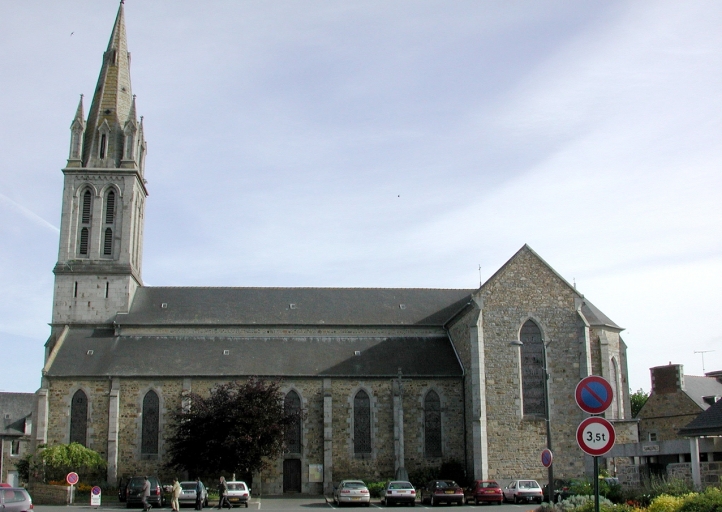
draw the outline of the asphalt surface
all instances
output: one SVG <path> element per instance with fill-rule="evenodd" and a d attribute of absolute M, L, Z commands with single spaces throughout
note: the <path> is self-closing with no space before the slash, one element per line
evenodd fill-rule
<path fill-rule="evenodd" d="M 248 511 L 263 510 L 272 512 L 277 511 L 307 511 L 311 509 L 333 509 L 340 508 L 329 499 L 323 496 L 300 496 L 288 497 L 275 496 L 271 497 L 253 497 L 249 504 Z M 461 509 L 471 512 L 471 509 L 478 509 L 474 512 L 521 512 L 534 511 L 539 506 L 532 504 L 519 505 L 511 504 L 497 505 L 493 504 L 479 505 L 444 505 L 432 507 L 428 505 L 423 505 L 418 502 L 413 509 L 447 509 L 452 510 Z M 32 512 L 70 512 L 117 511 L 126 508 L 125 504 L 115 502 L 97 507 L 92 507 L 88 504 L 77 503 L 73 505 L 54 506 L 50 505 L 35 505 Z M 378 500 L 373 500 L 369 508 L 394 509 L 398 510 L 412 508 L 402 505 L 388 507 L 381 505 Z M 164 507 L 160 508 L 154 507 L 153 511 L 162 512 L 170 512 L 170 507 Z M 182 508 L 181 512 L 195 512 L 193 508 Z M 234 506 L 234 512 L 246 511 L 245 507 L 238 508 Z M 367 507 L 344 507 L 345 511 L 351 508 L 363 510 Z M 141 508 L 127 509 L 134 512 L 142 512 Z M 217 509 L 207 507 L 203 511 L 210 512 Z"/>

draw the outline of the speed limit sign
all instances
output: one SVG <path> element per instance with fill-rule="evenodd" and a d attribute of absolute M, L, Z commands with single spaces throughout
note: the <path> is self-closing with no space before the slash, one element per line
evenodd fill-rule
<path fill-rule="evenodd" d="M 580 447 L 585 453 L 594 456 L 600 456 L 608 452 L 614 445 L 616 436 L 613 425 L 605 419 L 600 417 L 589 417 L 581 422 L 577 430 L 576 438 Z"/>

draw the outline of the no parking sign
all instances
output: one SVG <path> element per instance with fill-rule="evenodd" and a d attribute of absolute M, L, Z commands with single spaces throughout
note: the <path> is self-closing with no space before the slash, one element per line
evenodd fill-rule
<path fill-rule="evenodd" d="M 101 488 L 98 486 L 94 486 L 91 491 L 91 501 L 90 505 L 92 506 L 96 506 L 96 507 L 101 505 Z"/>

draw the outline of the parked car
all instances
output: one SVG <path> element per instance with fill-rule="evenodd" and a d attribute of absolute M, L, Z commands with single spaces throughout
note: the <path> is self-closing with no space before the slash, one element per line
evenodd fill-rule
<path fill-rule="evenodd" d="M 542 489 L 536 480 L 514 480 L 506 486 L 503 491 L 504 500 L 516 503 L 525 502 L 534 502 L 541 503 L 543 500 Z"/>
<path fill-rule="evenodd" d="M 249 504 L 251 490 L 244 481 L 231 481 L 227 483 L 228 495 L 228 499 L 232 506 L 237 504 L 240 505 L 244 505 L 247 509 Z"/>
<path fill-rule="evenodd" d="M 554 482 L 554 502 L 558 503 L 566 499 L 571 496 L 571 480 L 555 479 Z M 543 486 L 543 493 L 544 501 L 550 502 L 548 487 L 548 483 Z"/>
<path fill-rule="evenodd" d="M 184 481 L 180 482 L 181 488 L 181 493 L 179 497 L 179 505 L 181 506 L 186 505 L 195 506 L 196 500 L 196 481 Z M 200 482 L 201 488 L 201 503 L 202 507 L 208 507 L 208 493 L 206 488 L 202 482 Z"/>
<path fill-rule="evenodd" d="M 464 490 L 454 480 L 431 480 L 422 490 L 422 503 L 428 503 L 433 506 L 443 502 L 451 504 L 456 503 L 460 505 L 464 504 Z"/>
<path fill-rule="evenodd" d="M 476 480 L 468 487 L 464 491 L 466 503 L 474 502 L 477 506 L 480 503 L 498 503 L 500 506 L 503 500 L 503 495 L 501 487 L 498 482 L 491 480 Z"/>
<path fill-rule="evenodd" d="M 416 497 L 416 491 L 413 485 L 407 481 L 391 481 L 387 483 L 381 498 L 381 503 L 388 506 L 399 503 L 408 504 L 415 507 Z"/>
<path fill-rule="evenodd" d="M 2 486 L 0 493 L 0 508 L 5 512 L 32 512 L 33 508 L 32 500 L 26 489 L 22 488 L 8 487 Z"/>
<path fill-rule="evenodd" d="M 359 503 L 370 507 L 370 493 L 365 483 L 360 480 L 342 480 L 334 490 L 333 499 L 334 501 L 339 507 L 345 504 L 354 503 Z"/>
<path fill-rule="evenodd" d="M 122 478 L 121 478 L 118 483 L 118 496 L 119 502 L 123 503 L 126 502 L 127 486 L 127 481 L 126 481 Z"/>
<path fill-rule="evenodd" d="M 142 505 L 143 486 L 145 481 L 145 477 L 142 476 L 138 477 L 131 477 L 126 484 L 125 500 L 127 508 L 131 508 L 133 506 L 138 506 Z M 150 495 L 148 498 L 148 503 L 155 507 L 159 507 L 163 506 L 162 492 L 160 483 L 157 477 L 149 476 L 148 480 L 150 484 Z"/>

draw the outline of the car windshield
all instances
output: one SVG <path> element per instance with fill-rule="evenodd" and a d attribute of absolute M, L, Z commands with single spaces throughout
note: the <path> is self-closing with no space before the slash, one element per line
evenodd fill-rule
<path fill-rule="evenodd" d="M 522 488 L 529 489 L 534 488 L 538 488 L 539 486 L 537 482 L 535 481 L 520 481 L 519 483 L 519 487 Z"/>
<path fill-rule="evenodd" d="M 227 486 L 228 490 L 233 491 L 242 491 L 246 490 L 246 487 L 244 483 L 228 483 Z"/>
<path fill-rule="evenodd" d="M 479 487 L 482 488 L 499 488 L 499 484 L 495 482 L 480 482 Z"/>
<path fill-rule="evenodd" d="M 196 489 L 196 482 L 181 482 L 180 484 L 183 490 L 190 490 L 195 491 Z"/>
<path fill-rule="evenodd" d="M 345 488 L 356 489 L 361 489 L 366 487 L 364 483 L 360 482 L 346 482 L 344 485 Z"/>
<path fill-rule="evenodd" d="M 389 489 L 411 489 L 414 487 L 408 482 L 391 482 L 389 485 Z"/>
<path fill-rule="evenodd" d="M 141 479 L 133 478 L 128 482 L 128 487 L 132 489 L 140 489 L 142 488 L 144 483 L 144 479 Z"/>

